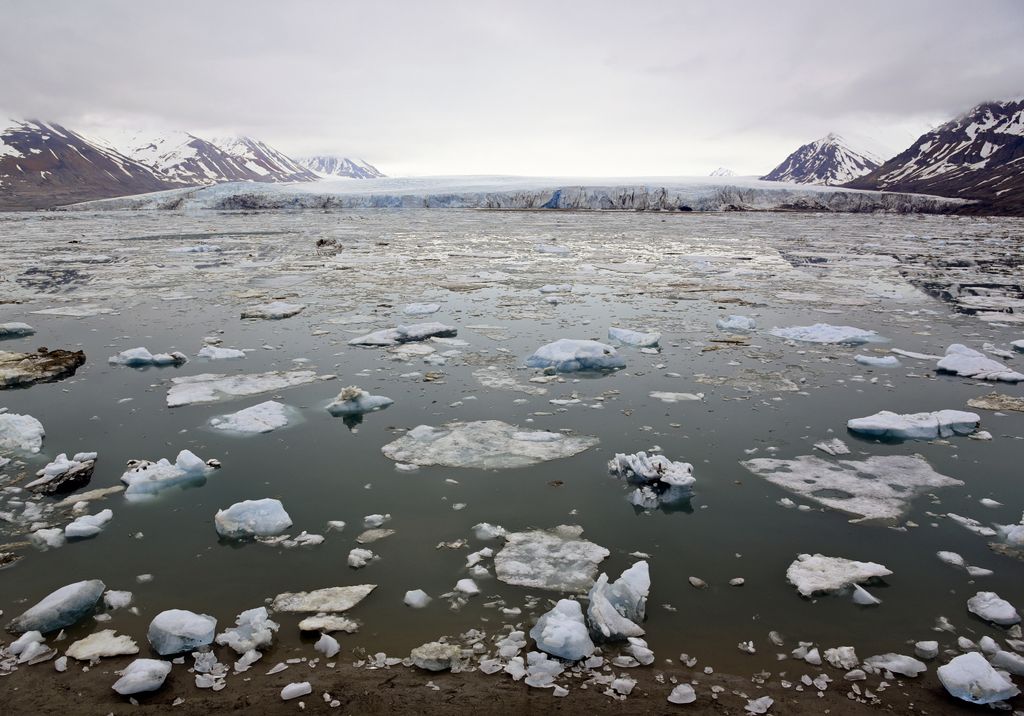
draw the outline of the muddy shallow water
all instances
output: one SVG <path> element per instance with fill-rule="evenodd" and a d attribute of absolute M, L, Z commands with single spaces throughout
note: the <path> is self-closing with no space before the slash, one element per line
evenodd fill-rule
<path fill-rule="evenodd" d="M 89 489 L 118 485 L 127 459 L 172 459 L 182 448 L 224 464 L 201 485 L 135 504 L 116 494 L 89 506 L 115 513 L 100 536 L 43 552 L 24 544 L 28 524 L 0 522 L 6 547 L 22 559 L 0 573 L 0 605 L 5 621 L 59 586 L 81 579 L 101 578 L 109 588 L 133 590 L 139 615 L 118 609 L 103 626 L 144 641 L 148 621 L 162 609 L 181 608 L 214 615 L 221 626 L 280 592 L 373 582 L 378 589 L 348 614 L 363 624 L 357 634 L 339 634 L 345 660 L 357 649 L 403 656 L 420 643 L 478 628 L 493 636 L 507 624 L 530 625 L 560 594 L 479 579 L 483 593 L 456 610 L 441 596 L 464 576 L 467 552 L 501 543 L 474 540 L 472 526 L 485 521 L 516 531 L 573 523 L 612 554 L 600 567 L 614 577 L 646 552 L 653 580 L 644 637 L 660 660 L 687 653 L 720 671 L 741 674 L 780 669 L 775 655 L 808 640 L 824 647 L 853 645 L 861 657 L 892 651 L 912 654 L 915 640 L 938 639 L 942 648 L 956 648 L 956 636 L 1007 635 L 966 612 L 966 599 L 982 589 L 1024 606 L 1024 562 L 991 551 L 989 541 L 944 517 L 948 511 L 998 525 L 1021 520 L 1020 464 L 1024 449 L 1024 414 L 977 411 L 994 439 L 883 443 L 847 434 L 845 421 L 887 409 L 904 413 L 966 407 L 967 400 L 993 391 L 1021 397 L 1022 387 L 935 374 L 934 361 L 903 358 L 901 368 L 870 368 L 853 362 L 854 354 L 886 355 L 890 347 L 939 356 L 950 343 L 1004 348 L 1022 336 L 1019 267 L 1024 221 L 933 217 L 754 214 L 685 215 L 383 210 L 328 213 L 132 212 L 0 215 L 0 322 L 30 322 L 37 334 L 0 342 L 0 350 L 27 351 L 42 346 L 84 351 L 88 362 L 69 380 L 0 392 L 0 407 L 37 417 L 47 429 L 42 452 L 0 468 L 3 486 L 19 485 L 59 452 L 98 451 L 99 459 Z M 752 457 L 826 456 L 811 446 L 834 436 L 847 441 L 855 460 L 874 455 L 922 455 L 936 471 L 966 483 L 918 497 L 895 525 L 860 524 L 758 478 L 739 463 Z M 517 469 L 488 470 L 430 467 L 399 473 L 380 447 L 416 425 L 489 419 L 598 437 L 599 445 L 573 457 Z M 522 363 L 537 347 L 561 337 L 606 339 L 609 325 L 662 332 L 660 354 L 620 347 L 626 370 L 538 384 Z M 644 511 L 629 504 L 627 487 L 606 472 L 612 455 L 652 449 L 694 465 L 695 495 L 677 509 Z M 862 608 L 843 595 L 804 599 L 784 579 L 787 566 L 804 551 L 882 563 L 894 573 L 870 591 L 884 603 Z M 204 373 L 250 373 L 308 367 L 335 379 L 217 404 L 165 407 L 171 377 Z M 323 545 L 294 548 L 218 541 L 212 515 L 236 501 L 266 497 L 280 498 L 299 530 L 326 535 Z M 346 343 L 363 332 L 432 319 L 458 327 L 459 353 L 439 367 Z M 301 410 L 301 423 L 247 438 L 216 433 L 206 421 L 273 398 Z M 889 341 L 857 347 L 789 343 L 768 334 L 769 328 L 821 322 L 875 330 Z M 351 383 L 396 401 L 351 429 L 323 407 Z M 369 546 L 381 559 L 358 571 L 345 566 L 365 514 L 390 513 L 394 535 Z M 107 364 L 108 356 L 135 346 L 190 355 L 182 367 L 137 369 Z M 308 305 L 302 314 L 278 321 L 239 319 L 242 308 L 275 299 Z M 731 313 L 754 317 L 758 327 L 744 344 L 724 343 L 714 321 Z M 209 335 L 248 352 L 245 360 L 205 361 L 194 356 Z M 473 374 L 492 367 L 543 395 L 484 387 Z M 995 574 L 977 579 L 936 559 L 938 550 L 950 550 Z M 296 615 L 277 614 L 281 653 L 300 642 Z M 403 606 L 404 591 L 420 587 L 436 599 L 423 611 Z M 421 319 L 401 314 L 409 302 L 437 302 L 441 311 Z M 669 403 L 650 397 L 652 391 L 704 393 L 704 400 Z M 81 318 L 34 312 L 84 305 L 103 311 Z M 572 283 L 571 293 L 542 294 L 541 285 Z M 957 626 L 956 634 L 932 630 L 941 615 Z M 67 632 L 76 639 L 96 629 L 88 620 Z M 437 549 L 436 544 L 467 538 L 469 549 Z M 525 609 L 519 618 L 504 617 L 497 603 Z M 540 253 L 537 244 L 565 246 L 566 254 Z M 758 653 L 744 654 L 735 644 L 753 639 Z M 344 532 L 326 531 L 328 520 L 345 520 Z M 766 637 L 774 629 L 787 641 L 778 649 Z M 172 252 L 200 245 L 220 247 L 206 252 Z M 278 661 L 272 648 L 256 672 Z M 1020 371 L 1024 354 L 1004 362 Z M 785 508 L 784 497 L 811 509 Z M 711 585 L 695 590 L 690 575 Z"/>

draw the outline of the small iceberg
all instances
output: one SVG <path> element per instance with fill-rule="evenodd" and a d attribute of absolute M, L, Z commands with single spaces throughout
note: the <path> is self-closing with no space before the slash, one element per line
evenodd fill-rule
<path fill-rule="evenodd" d="M 171 380 L 172 385 L 167 394 L 166 401 L 168 407 L 178 407 L 186 405 L 210 403 L 250 396 L 314 382 L 319 379 L 314 370 L 296 370 L 283 372 L 273 371 L 264 373 L 231 375 L 206 373 L 192 376 L 176 377 Z"/>
<path fill-rule="evenodd" d="M 163 684 L 172 667 L 170 662 L 161 660 L 145 658 L 140 658 L 135 660 L 120 673 L 121 677 L 113 684 L 112 689 L 122 696 L 129 696 L 140 693 L 158 690 Z"/>
<path fill-rule="evenodd" d="M 596 647 L 589 635 L 580 603 L 576 600 L 560 599 L 552 609 L 541 616 L 530 632 L 530 636 L 535 640 L 539 650 L 569 661 L 579 661 L 592 655 Z"/>
<path fill-rule="evenodd" d="M 65 453 L 59 454 L 56 459 L 37 472 L 37 479 L 26 484 L 25 488 L 37 493 L 51 495 L 73 492 L 89 483 L 93 473 L 98 455 L 94 452 L 76 453 L 70 460 Z"/>
<path fill-rule="evenodd" d="M 169 488 L 194 484 L 202 484 L 215 467 L 199 458 L 188 450 L 181 450 L 173 464 L 166 459 L 162 459 L 155 463 L 147 461 L 134 461 L 122 476 L 121 481 L 128 486 L 124 493 L 126 498 L 143 499 L 154 496 Z"/>
<path fill-rule="evenodd" d="M 888 411 L 882 411 L 873 415 L 849 420 L 847 426 L 849 431 L 874 437 L 905 440 L 928 440 L 959 435 L 969 435 L 976 432 L 980 425 L 980 416 L 974 413 L 956 410 L 940 410 L 940 411 L 905 414 L 898 414 Z"/>
<path fill-rule="evenodd" d="M 594 638 L 601 641 L 622 641 L 632 637 L 640 637 L 646 632 L 641 625 L 645 617 L 647 599 L 651 585 L 648 562 L 640 561 L 624 571 L 616 581 L 610 584 L 607 574 L 601 573 L 588 594 L 587 615 Z"/>
<path fill-rule="evenodd" d="M 376 347 L 393 346 L 403 343 L 426 340 L 435 337 L 457 337 L 457 328 L 438 322 L 428 322 L 419 324 L 401 325 L 394 328 L 377 331 L 349 340 L 347 344 L 352 345 Z"/>
<path fill-rule="evenodd" d="M 357 386 L 348 386 L 341 391 L 336 399 L 327 406 L 327 411 L 336 417 L 359 416 L 384 409 L 392 405 L 394 401 L 388 397 L 372 395 Z"/>
<path fill-rule="evenodd" d="M 19 322 L 11 322 L 7 323 L 0 323 L 0 340 L 27 336 L 35 334 L 35 329 L 28 324 Z"/>
<path fill-rule="evenodd" d="M 261 434 L 285 427 L 296 418 L 298 411 L 294 408 L 275 401 L 267 401 L 236 412 L 211 418 L 209 422 L 210 426 L 217 430 L 245 435 Z"/>
<path fill-rule="evenodd" d="M 1017 372 L 977 351 L 960 344 L 952 344 L 947 349 L 944 357 L 938 361 L 936 368 L 940 372 L 951 373 L 959 376 L 991 381 L 1000 381 L 1014 383 L 1024 381 L 1024 374 Z"/>
<path fill-rule="evenodd" d="M 830 557 L 819 554 L 800 554 L 788 568 L 786 574 L 787 579 L 803 597 L 810 597 L 814 594 L 836 592 L 867 581 L 892 574 L 891 570 L 880 564 L 872 562 L 861 562 L 842 558 Z"/>
<path fill-rule="evenodd" d="M 608 336 L 610 340 L 618 341 L 621 344 L 639 348 L 653 348 L 659 345 L 661 337 L 661 333 L 657 332 L 645 333 L 623 328 L 610 327 L 608 331 Z"/>
<path fill-rule="evenodd" d="M 789 340 L 823 344 L 838 344 L 857 345 L 872 342 L 877 342 L 885 340 L 877 332 L 849 326 L 834 326 L 829 324 L 819 323 L 808 326 L 798 326 L 783 328 L 774 327 L 769 331 L 771 335 Z"/>
<path fill-rule="evenodd" d="M 241 314 L 241 319 L 252 318 L 256 319 L 277 320 L 292 317 L 305 310 L 306 305 L 302 304 L 291 304 L 284 302 L 276 301 L 270 303 L 252 306 L 243 310 Z"/>
<path fill-rule="evenodd" d="M 976 704 L 987 704 L 1001 702 L 1018 695 L 1020 691 L 1007 676 L 993 668 L 979 652 L 970 652 L 954 657 L 949 663 L 939 667 L 937 671 L 938 678 L 947 691 L 956 698 Z"/>
<path fill-rule="evenodd" d="M 217 620 L 211 616 L 180 609 L 172 609 L 161 612 L 151 621 L 147 634 L 151 646 L 161 656 L 171 655 L 198 649 L 212 644 L 216 630 Z"/>
<path fill-rule="evenodd" d="M 185 364 L 188 360 L 187 356 L 181 352 L 163 353 L 152 354 L 145 346 L 124 350 L 108 359 L 109 364 L 133 367 L 160 366 L 179 366 Z"/>
<path fill-rule="evenodd" d="M 101 580 L 86 580 L 67 585 L 56 590 L 14 619 L 7 628 L 12 634 L 21 634 L 26 632 L 37 631 L 44 634 L 71 626 L 92 612 L 106 588 Z"/>
<path fill-rule="evenodd" d="M 693 466 L 689 463 L 675 462 L 660 454 L 649 455 L 642 451 L 634 454 L 616 454 L 608 464 L 609 472 L 613 475 L 638 486 L 631 497 L 631 502 L 636 506 L 651 509 L 663 504 L 667 505 L 681 502 L 690 498 L 693 493 L 692 488 L 696 481 L 693 475 Z"/>
<path fill-rule="evenodd" d="M 270 498 L 255 500 L 247 500 L 236 503 L 224 510 L 218 510 L 215 516 L 215 527 L 219 536 L 228 539 L 247 539 L 259 537 L 269 537 L 281 534 L 292 525 L 292 521 L 279 500 Z"/>
<path fill-rule="evenodd" d="M 558 372 L 599 371 L 612 371 L 625 368 L 625 362 L 618 354 L 614 347 L 593 340 L 559 339 L 540 348 L 526 360 L 526 366 L 534 368 L 551 368 Z"/>

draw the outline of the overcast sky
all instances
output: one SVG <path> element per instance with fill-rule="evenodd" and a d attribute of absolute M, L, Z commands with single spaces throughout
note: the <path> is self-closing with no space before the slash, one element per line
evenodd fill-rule
<path fill-rule="evenodd" d="M 0 108 L 10 116 L 51 119 L 88 134 L 110 127 L 181 129 L 202 134 L 249 133 L 291 154 L 332 153 L 361 156 L 390 174 L 502 174 L 578 176 L 703 175 L 720 165 L 744 174 L 764 173 L 799 145 L 835 130 L 856 144 L 873 141 L 893 154 L 909 145 L 920 133 L 986 99 L 1020 96 L 1024 91 L 1024 3 L 1016 0 L 848 2 L 763 0 L 722 2 L 664 1 L 517 2 L 400 0 L 365 2 L 283 0 L 201 1 L 5 0 L 0 6 Z"/>

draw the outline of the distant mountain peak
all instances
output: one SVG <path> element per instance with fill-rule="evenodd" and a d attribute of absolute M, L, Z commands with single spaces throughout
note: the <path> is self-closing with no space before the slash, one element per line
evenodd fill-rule
<path fill-rule="evenodd" d="M 380 178 L 387 176 L 374 166 L 363 160 L 333 155 L 315 155 L 298 159 L 299 163 L 320 177 L 327 178 L 355 178 L 359 179 Z"/>
<path fill-rule="evenodd" d="M 869 173 L 880 165 L 881 161 L 870 153 L 853 149 L 840 135 L 831 132 L 825 136 L 800 147 L 786 158 L 783 162 L 761 179 L 768 181 L 778 181 L 808 184 L 840 185 Z"/>
<path fill-rule="evenodd" d="M 710 177 L 731 177 L 736 176 L 736 172 L 728 168 L 722 167 L 718 167 L 709 174 Z"/>

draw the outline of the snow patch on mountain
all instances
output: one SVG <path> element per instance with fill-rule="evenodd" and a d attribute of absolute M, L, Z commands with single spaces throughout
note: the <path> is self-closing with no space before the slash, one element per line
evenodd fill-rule
<path fill-rule="evenodd" d="M 769 173 L 760 179 L 769 181 L 791 182 L 805 184 L 839 185 L 844 184 L 869 173 L 881 165 L 881 159 L 869 153 L 855 150 L 839 135 L 831 133 L 824 137 L 800 147 Z"/>
<path fill-rule="evenodd" d="M 382 178 L 386 176 L 378 169 L 364 160 L 332 155 L 316 155 L 297 159 L 300 164 L 322 178 L 355 178 L 359 179 Z"/>

